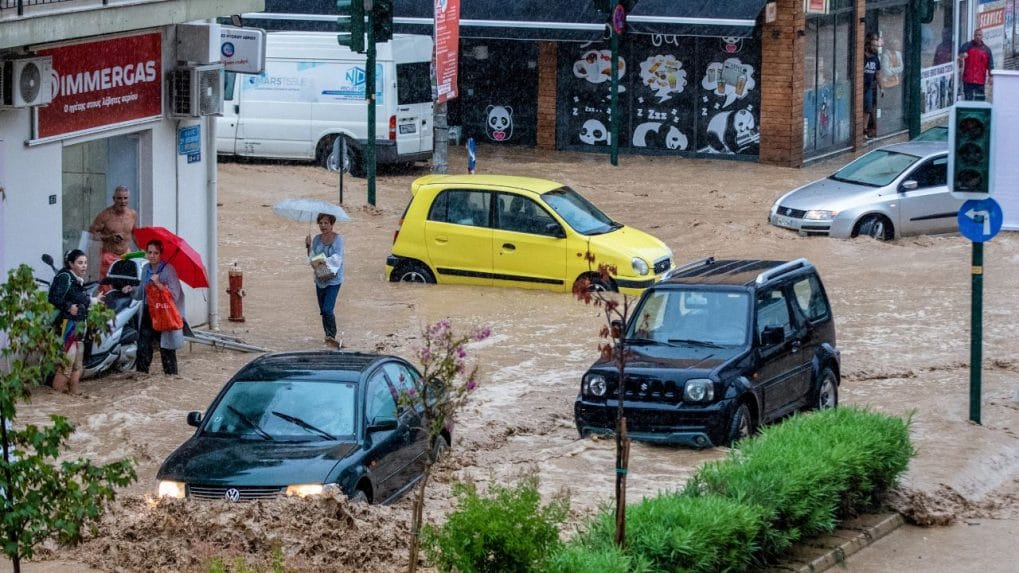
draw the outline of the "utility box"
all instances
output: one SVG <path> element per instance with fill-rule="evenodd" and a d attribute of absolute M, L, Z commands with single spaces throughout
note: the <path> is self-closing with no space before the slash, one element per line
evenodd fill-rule
<path fill-rule="evenodd" d="M 176 46 L 175 57 L 178 62 L 186 62 L 201 65 L 219 63 L 221 59 L 220 47 L 221 43 L 221 28 L 220 24 L 204 23 L 196 24 L 180 24 L 176 26 Z"/>

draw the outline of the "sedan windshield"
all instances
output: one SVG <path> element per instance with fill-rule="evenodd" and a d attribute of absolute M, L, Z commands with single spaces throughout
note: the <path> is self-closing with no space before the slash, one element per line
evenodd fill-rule
<path fill-rule="evenodd" d="M 354 384 L 329 381 L 284 380 L 278 381 L 247 381 L 239 380 L 232 383 L 209 417 L 204 430 L 206 434 L 250 437 L 254 439 L 291 441 L 298 440 L 329 440 L 348 439 L 355 434 L 355 416 L 356 388 Z"/>
<path fill-rule="evenodd" d="M 748 343 L 749 296 L 746 292 L 688 289 L 663 289 L 650 292 L 643 300 L 627 330 L 627 340 L 639 344 L 644 343 L 705 347 L 740 346 Z"/>
<path fill-rule="evenodd" d="M 561 217 L 572 228 L 577 232 L 584 235 L 593 235 L 606 233 L 621 227 L 595 206 L 578 193 L 570 188 L 565 186 L 540 195 L 543 201 Z"/>
<path fill-rule="evenodd" d="M 859 158 L 845 166 L 829 178 L 834 180 L 877 187 L 882 187 L 889 184 L 921 158 L 917 156 L 885 150 L 875 150 Z"/>

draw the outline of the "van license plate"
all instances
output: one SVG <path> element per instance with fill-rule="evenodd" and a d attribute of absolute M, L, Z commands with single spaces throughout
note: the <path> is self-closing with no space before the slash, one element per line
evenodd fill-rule
<path fill-rule="evenodd" d="M 399 127 L 399 133 L 403 134 L 416 133 L 416 126 L 413 124 L 401 124 Z"/>

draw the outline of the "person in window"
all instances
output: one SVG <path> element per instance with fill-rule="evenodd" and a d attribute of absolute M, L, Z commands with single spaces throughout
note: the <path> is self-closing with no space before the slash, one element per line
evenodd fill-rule
<path fill-rule="evenodd" d="M 880 53 L 882 40 L 878 34 L 871 33 L 866 36 L 865 51 L 863 66 L 863 106 L 865 119 L 864 128 L 864 136 L 868 139 L 875 138 L 877 133 L 876 118 L 876 109 L 879 87 L 877 76 L 881 69 Z"/>
<path fill-rule="evenodd" d="M 977 29 L 974 33 L 973 39 L 962 46 L 959 51 L 959 59 L 962 70 L 963 91 L 965 100 L 977 100 L 982 101 L 986 99 L 985 86 L 992 83 L 991 71 L 994 67 L 993 54 L 987 45 L 983 43 L 983 29 Z"/>
<path fill-rule="evenodd" d="M 887 50 L 882 47 L 879 51 L 881 68 L 880 78 L 880 87 L 883 89 L 889 89 L 899 86 L 901 82 L 901 75 L 904 69 L 904 61 L 899 46 L 898 41 L 894 39 L 889 39 L 889 45 Z"/>
<path fill-rule="evenodd" d="M 316 218 L 320 233 L 312 238 L 309 234 L 305 241 L 310 263 L 314 272 L 317 298 L 326 344 L 335 348 L 343 347 L 342 339 L 337 339 L 337 328 L 334 309 L 344 277 L 344 242 L 342 237 L 332 229 L 337 219 L 334 215 L 320 212 Z"/>

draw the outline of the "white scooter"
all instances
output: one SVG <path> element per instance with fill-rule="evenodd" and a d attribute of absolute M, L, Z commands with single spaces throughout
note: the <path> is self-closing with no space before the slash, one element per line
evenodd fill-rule
<path fill-rule="evenodd" d="M 129 285 L 136 287 L 140 284 L 143 268 L 149 263 L 143 258 L 117 260 L 112 264 L 106 277 L 99 283 L 86 283 L 86 291 L 93 297 L 100 284 L 109 284 L 112 288 L 104 298 L 104 302 L 115 314 L 108 333 L 101 334 L 97 340 L 85 336 L 82 378 L 95 378 L 110 371 L 123 372 L 134 369 L 137 355 L 138 329 L 138 318 L 142 302 L 121 291 L 124 286 Z M 52 268 L 54 273 L 58 272 L 50 255 L 44 254 L 41 259 Z M 48 287 L 49 282 L 36 278 L 37 282 Z"/>

